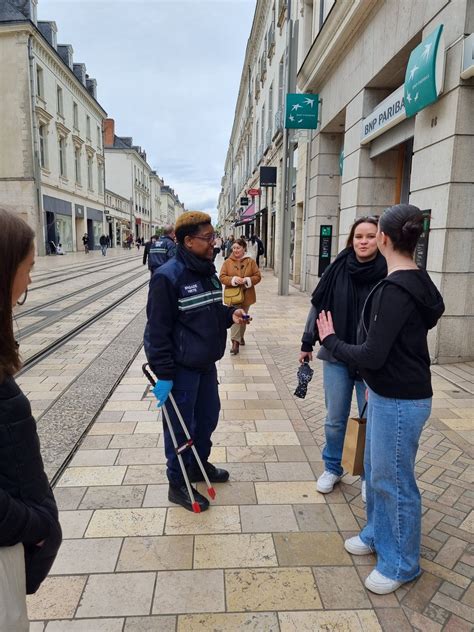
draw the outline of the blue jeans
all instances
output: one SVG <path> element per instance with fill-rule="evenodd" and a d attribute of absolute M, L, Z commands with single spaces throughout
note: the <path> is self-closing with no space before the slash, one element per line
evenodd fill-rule
<path fill-rule="evenodd" d="M 207 463 L 212 447 L 211 436 L 217 425 L 220 411 L 220 401 L 218 391 L 217 371 L 214 363 L 204 370 L 193 369 L 177 366 L 172 392 L 174 398 L 188 429 L 200 458 L 203 463 Z M 165 452 L 167 459 L 167 475 L 171 484 L 182 485 L 184 480 L 167 425 L 164 423 L 164 432 Z M 179 446 L 185 443 L 186 438 L 169 399 L 165 404 Z M 182 454 L 186 469 L 195 464 L 195 458 L 189 449 Z"/>
<path fill-rule="evenodd" d="M 353 390 L 355 386 L 359 412 L 361 412 L 365 403 L 365 385 L 362 380 L 356 380 L 350 376 L 347 365 L 339 362 L 335 363 L 323 361 L 323 377 L 327 415 L 325 425 L 325 432 L 326 444 L 322 454 L 326 470 L 340 477 L 343 473 L 341 461 L 346 428 L 351 406 Z"/>
<path fill-rule="evenodd" d="M 101 249 L 103 257 L 104 256 L 106 256 L 107 248 L 107 246 L 105 245 L 101 245 Z"/>
<path fill-rule="evenodd" d="M 369 397 L 364 462 L 367 485 L 367 524 L 360 534 L 362 541 L 376 550 L 377 556 L 376 569 L 385 576 L 396 581 L 409 582 L 421 572 L 419 564 L 421 533 L 421 498 L 416 482 L 414 469 L 419 440 L 423 427 L 430 415 L 432 399 L 406 400 L 381 397 L 369 389 Z"/>

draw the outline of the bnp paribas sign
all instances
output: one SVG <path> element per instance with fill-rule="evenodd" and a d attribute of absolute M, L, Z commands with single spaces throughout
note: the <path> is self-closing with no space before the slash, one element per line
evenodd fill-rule
<path fill-rule="evenodd" d="M 443 25 L 441 25 L 426 38 L 411 53 L 406 71 L 404 89 L 404 103 L 407 117 L 410 117 L 436 101 L 443 88 L 445 57 L 445 50 L 443 34 Z"/>

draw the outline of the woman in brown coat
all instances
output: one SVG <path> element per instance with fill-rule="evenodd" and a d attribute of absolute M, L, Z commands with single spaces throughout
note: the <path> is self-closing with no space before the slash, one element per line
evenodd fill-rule
<path fill-rule="evenodd" d="M 219 279 L 226 288 L 236 288 L 242 285 L 243 291 L 243 301 L 233 306 L 244 309 L 248 313 L 249 307 L 256 302 L 255 285 L 261 281 L 261 274 L 255 260 L 247 255 L 247 245 L 245 240 L 241 238 L 236 240 L 232 246 L 231 254 L 225 261 L 221 269 Z M 232 343 L 231 354 L 235 355 L 239 353 L 239 345 L 245 345 L 244 337 L 246 324 L 238 325 L 234 324 L 231 328 L 231 337 Z M 225 294 L 224 289 L 224 302 L 227 302 Z"/>

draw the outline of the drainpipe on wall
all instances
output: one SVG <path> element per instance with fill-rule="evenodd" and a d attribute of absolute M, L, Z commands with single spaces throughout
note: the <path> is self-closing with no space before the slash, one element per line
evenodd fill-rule
<path fill-rule="evenodd" d="M 36 198 L 36 204 L 37 220 L 39 223 L 41 235 L 42 238 L 37 239 L 37 244 L 38 254 L 42 256 L 46 255 L 46 246 L 47 236 L 46 234 L 41 192 L 41 177 L 38 142 L 38 133 L 35 112 L 35 100 L 34 67 L 33 62 L 34 58 L 32 50 L 32 35 L 28 35 L 28 53 L 29 79 L 31 110 L 31 123 L 32 145 L 33 171 L 33 175 Z"/>

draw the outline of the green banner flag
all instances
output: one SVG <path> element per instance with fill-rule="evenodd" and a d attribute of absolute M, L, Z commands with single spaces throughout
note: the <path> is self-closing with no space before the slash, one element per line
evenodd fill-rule
<path fill-rule="evenodd" d="M 441 25 L 418 45 L 411 53 L 406 71 L 404 89 L 404 102 L 407 118 L 412 116 L 437 100 L 443 86 L 445 54 L 443 36 L 443 25 Z"/>

